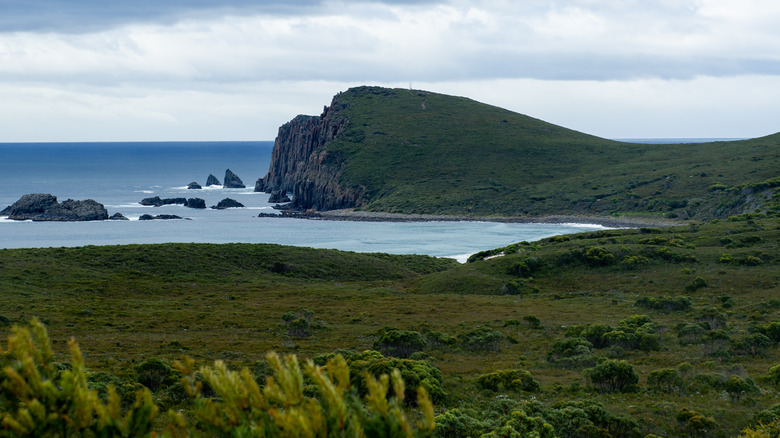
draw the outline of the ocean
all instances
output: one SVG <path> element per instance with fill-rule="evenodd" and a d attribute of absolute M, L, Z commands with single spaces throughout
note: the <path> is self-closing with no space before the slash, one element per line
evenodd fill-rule
<path fill-rule="evenodd" d="M 258 217 L 258 213 L 277 213 L 268 202 L 269 194 L 253 192 L 255 181 L 268 171 L 273 142 L 141 142 L 137 143 L 0 143 L 0 211 L 27 193 L 50 193 L 62 201 L 69 199 L 93 199 L 106 207 L 110 215 L 118 212 L 132 220 L 125 221 L 71 222 L 48 222 L 14 221 L 0 217 L 0 248 L 61 247 L 177 242 L 222 243 L 269 243 L 364 252 L 382 252 L 398 254 L 421 254 L 465 260 L 469 254 L 525 240 L 531 241 L 554 235 L 601 229 L 597 224 L 518 224 L 483 222 L 352 222 Z M 163 198 L 184 197 L 201 197 L 209 207 L 226 198 L 235 199 L 247 207 L 227 210 L 193 209 L 177 205 L 154 207 L 139 205 L 141 199 L 154 196 Z M 243 179 L 246 189 L 227 189 L 212 187 L 188 191 L 187 185 L 194 181 L 204 186 L 209 173 L 214 174 L 222 183 L 227 168 Z M 141 214 L 174 214 L 190 220 L 167 220 L 139 221 Z"/>

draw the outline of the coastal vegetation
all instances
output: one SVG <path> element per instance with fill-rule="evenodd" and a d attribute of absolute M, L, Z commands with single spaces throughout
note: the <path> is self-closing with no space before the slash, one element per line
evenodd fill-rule
<path fill-rule="evenodd" d="M 47 417 L 63 430 L 82 424 L 89 430 L 110 425 L 118 436 L 131 428 L 174 436 L 249 434 L 248 424 L 274 428 L 271 411 L 297 393 L 286 421 L 293 421 L 293 412 L 321 412 L 329 431 L 340 399 L 356 425 L 380 424 L 422 436 L 515 436 L 524 434 L 549 437 L 770 436 L 778 428 L 780 381 L 780 274 L 778 252 L 780 233 L 777 217 L 770 212 L 663 228 L 612 229 L 519 243 L 475 254 L 466 264 L 424 256 L 369 254 L 268 245 L 236 244 L 173 244 L 0 250 L 0 329 L 10 344 L 2 346 L 3 434 L 21 434 L 42 411 L 19 382 L 36 376 L 52 383 L 28 386 L 50 392 L 36 400 L 45 407 L 82 409 L 78 420 L 65 410 Z M 41 339 L 44 325 L 50 339 L 50 352 Z M 285 386 L 288 378 L 302 386 Z"/>

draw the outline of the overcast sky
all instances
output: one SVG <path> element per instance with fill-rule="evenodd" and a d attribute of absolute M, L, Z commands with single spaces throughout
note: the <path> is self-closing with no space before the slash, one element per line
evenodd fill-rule
<path fill-rule="evenodd" d="M 319 114 L 335 93 L 363 84 L 421 89 L 467 97 L 606 138 L 679 137 L 756 137 L 780 131 L 780 2 L 773 0 L 429 0 L 322 1 L 311 0 L 0 0 L 0 142 L 30 141 L 274 140 L 278 127 L 298 114 Z"/>

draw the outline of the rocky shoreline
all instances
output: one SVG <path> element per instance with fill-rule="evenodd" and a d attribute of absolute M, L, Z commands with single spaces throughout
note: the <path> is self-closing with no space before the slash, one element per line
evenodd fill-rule
<path fill-rule="evenodd" d="M 551 215 L 528 217 L 491 217 L 447 215 L 408 214 L 364 211 L 349 209 L 316 212 L 311 211 L 303 212 L 283 210 L 281 214 L 260 214 L 261 217 L 297 218 L 315 220 L 349 221 L 368 222 L 433 222 L 437 221 L 452 222 L 488 222 L 511 223 L 535 223 L 558 224 L 570 223 L 583 224 L 594 224 L 612 228 L 662 227 L 668 226 L 683 225 L 687 223 L 660 218 L 623 218 L 577 215 Z"/>

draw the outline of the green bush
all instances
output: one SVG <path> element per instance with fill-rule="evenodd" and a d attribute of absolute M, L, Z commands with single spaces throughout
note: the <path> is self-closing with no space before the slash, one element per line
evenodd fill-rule
<path fill-rule="evenodd" d="M 0 352 L 0 421 L 4 426 L 3 436 L 57 437 L 62 436 L 122 436 L 145 437 L 152 436 L 153 422 L 157 415 L 158 410 L 148 389 L 138 390 L 134 403 L 122 409 L 120 396 L 110 381 L 105 388 L 105 400 L 101 399 L 96 389 L 90 389 L 82 354 L 73 339 L 68 343 L 71 367 L 62 370 L 53 360 L 54 354 L 45 328 L 39 321 L 33 320 L 28 328 L 14 326 L 9 337 L 7 350 Z M 114 380 L 103 375 L 99 380 Z"/>
<path fill-rule="evenodd" d="M 635 304 L 637 306 L 655 310 L 672 311 L 682 311 L 690 309 L 692 301 L 689 297 L 681 296 L 683 297 L 674 297 L 664 296 L 659 298 L 651 297 L 644 297 L 639 299 Z"/>
<path fill-rule="evenodd" d="M 734 350 L 742 354 L 757 356 L 761 356 L 765 355 L 773 344 L 773 341 L 768 337 L 760 333 L 754 333 L 734 343 Z"/>
<path fill-rule="evenodd" d="M 591 368 L 585 370 L 584 374 L 587 380 L 600 392 L 608 393 L 621 392 L 629 392 L 634 390 L 639 379 L 637 374 L 632 366 L 627 362 L 623 360 L 619 361 L 615 360 L 608 360 Z"/>
<path fill-rule="evenodd" d="M 616 257 L 611 252 L 601 247 L 588 247 L 582 254 L 582 260 L 588 265 L 592 267 L 608 266 L 614 263 Z"/>
<path fill-rule="evenodd" d="M 393 329 L 380 331 L 379 338 L 374 342 L 373 347 L 376 350 L 381 351 L 384 355 L 396 357 L 407 358 L 413 353 L 424 350 L 428 345 L 423 335 L 418 332 Z"/>
<path fill-rule="evenodd" d="M 547 360 L 552 363 L 562 368 L 575 369 L 587 367 L 592 367 L 596 362 L 596 358 L 592 355 L 593 351 L 593 345 L 585 339 L 580 337 L 576 337 L 557 341 L 552 345 L 552 350 L 548 355 Z"/>
<path fill-rule="evenodd" d="M 506 390 L 515 391 L 538 392 L 541 388 L 540 384 L 527 370 L 501 370 L 479 376 L 476 381 L 480 387 L 494 391 L 499 391 Z"/>
<path fill-rule="evenodd" d="M 522 318 L 527 323 L 529 327 L 533 329 L 537 329 L 541 327 L 541 322 L 539 318 L 533 315 L 528 315 Z"/>
<path fill-rule="evenodd" d="M 166 363 L 156 358 L 150 358 L 135 367 L 136 375 L 136 381 L 154 392 L 177 383 L 179 380 L 179 373 Z"/>
<path fill-rule="evenodd" d="M 431 345 L 436 347 L 451 346 L 457 344 L 458 340 L 454 336 L 447 335 L 437 331 L 430 331 L 425 333 L 425 336 L 427 340 Z"/>
<path fill-rule="evenodd" d="M 437 438 L 463 438 L 480 437 L 487 430 L 487 426 L 484 421 L 479 420 L 469 415 L 462 410 L 457 408 L 448 410 L 441 414 L 435 417 L 435 429 L 434 433 Z"/>
<path fill-rule="evenodd" d="M 694 280 L 685 287 L 685 291 L 689 293 L 694 292 L 702 288 L 707 287 L 707 284 L 705 280 L 701 277 L 696 277 Z"/>
<path fill-rule="evenodd" d="M 406 399 L 408 403 L 414 403 L 415 390 L 420 387 L 426 390 L 429 397 L 436 403 L 443 401 L 446 396 L 443 386 L 442 376 L 440 370 L 427 361 L 421 360 L 394 358 L 387 358 L 377 351 L 368 350 L 361 352 L 346 350 L 338 350 L 334 352 L 315 356 L 312 361 L 318 365 L 323 365 L 336 356 L 344 357 L 352 375 L 352 386 L 357 390 L 359 395 L 365 395 L 367 390 L 366 384 L 362 376 L 366 373 L 377 378 L 382 375 L 398 370 L 407 390 Z"/>
<path fill-rule="evenodd" d="M 725 391 L 729 394 L 733 402 L 738 402 L 744 395 L 754 393 L 758 390 L 754 382 L 750 379 L 744 379 L 736 375 L 732 375 L 727 380 L 724 386 Z"/>
<path fill-rule="evenodd" d="M 647 384 L 650 389 L 658 392 L 671 393 L 680 392 L 683 386 L 683 380 L 679 373 L 674 369 L 662 369 L 653 371 L 647 376 Z"/>
<path fill-rule="evenodd" d="M 770 368 L 767 374 L 767 377 L 770 383 L 780 390 L 780 365 L 775 365 Z"/>
<path fill-rule="evenodd" d="M 481 436 L 481 438 L 533 437 L 536 438 L 557 438 L 554 427 L 539 417 L 531 417 L 522 410 L 516 410 L 511 412 L 505 422 L 495 428 L 490 432 Z"/>
<path fill-rule="evenodd" d="M 771 340 L 776 343 L 780 342 L 780 321 L 773 321 L 767 324 L 761 325 L 751 325 L 748 330 L 752 333 L 758 333 L 763 335 L 767 337 Z"/>
<path fill-rule="evenodd" d="M 506 336 L 501 333 L 501 332 L 484 327 L 478 327 L 458 336 L 458 338 L 464 348 L 471 350 L 494 351 L 500 351 L 501 347 L 506 341 Z"/>
<path fill-rule="evenodd" d="M 193 427 L 205 436 L 231 436 L 298 437 L 302 436 L 407 437 L 427 437 L 433 435 L 434 425 L 433 407 L 423 389 L 417 390 L 417 404 L 422 414 L 416 427 L 407 420 L 403 407 L 406 390 L 400 370 L 392 370 L 392 376 L 385 374 L 376 379 L 372 374 L 365 377 L 365 396 L 362 401 L 351 385 L 354 379 L 343 357 L 336 355 L 327 361 L 326 370 L 310 361 L 302 369 L 295 356 L 281 357 L 271 353 L 268 358 L 275 375 L 261 388 L 247 368 L 239 372 L 230 370 L 222 361 L 216 361 L 212 367 L 202 367 L 196 373 L 192 359 L 177 364 L 185 376 L 183 380 L 188 394 L 194 398 Z M 180 412 L 168 411 L 172 421 L 170 428 L 175 437 L 189 437 L 187 418 Z M 200 392 L 201 386 L 197 375 L 201 375 L 217 395 L 208 398 Z M 313 386 L 312 392 L 304 390 L 304 373 Z"/>
<path fill-rule="evenodd" d="M 681 433 L 685 436 L 700 438 L 703 438 L 720 435 L 719 427 L 716 421 L 711 417 L 706 417 L 698 412 L 683 408 L 678 413 L 676 417 L 680 425 Z"/>

